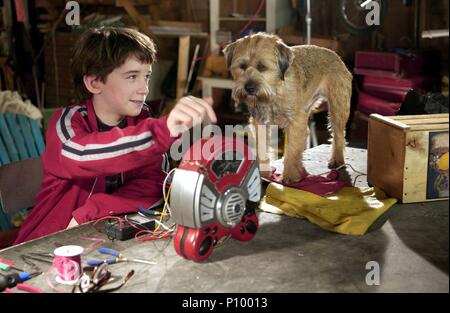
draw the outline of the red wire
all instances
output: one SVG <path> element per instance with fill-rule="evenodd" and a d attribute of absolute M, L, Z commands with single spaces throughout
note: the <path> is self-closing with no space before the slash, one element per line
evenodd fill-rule
<path fill-rule="evenodd" d="M 254 19 L 255 19 L 262 9 L 265 3 L 265 0 L 262 0 L 259 5 L 256 12 L 255 13 L 252 17 L 247 23 L 240 31 L 239 34 L 243 34 L 243 33 L 247 28 L 249 26 L 253 23 Z"/>
<path fill-rule="evenodd" d="M 139 241 L 143 241 L 161 239 L 169 237 L 173 237 L 170 231 L 163 231 L 156 233 L 152 230 L 140 228 L 134 223 L 129 220 L 128 219 L 126 214 L 124 218 L 117 216 L 107 216 L 99 219 L 95 221 L 93 225 L 96 230 L 99 231 L 99 229 L 97 229 L 96 224 L 101 221 L 107 219 L 117 219 L 119 220 L 119 224 L 121 229 L 123 228 L 123 219 L 127 223 L 132 227 L 138 230 L 140 230 L 135 234 L 135 238 L 139 240 Z M 149 236 L 139 236 L 143 234 L 152 234 Z"/>
<path fill-rule="evenodd" d="M 164 234 L 159 236 L 155 235 L 147 236 L 143 236 L 139 237 L 140 233 L 141 234 L 149 233 L 149 231 L 139 231 L 135 236 L 136 239 L 140 241 L 144 241 L 161 239 L 169 237 L 172 237 L 172 234 L 169 232 L 164 233 Z"/>
<path fill-rule="evenodd" d="M 96 226 L 100 221 L 107 219 L 118 219 L 119 221 L 119 225 L 120 229 L 123 229 L 123 225 L 122 218 L 118 216 L 107 216 L 96 220 L 93 224 L 92 226 L 98 231 L 101 232 Z"/>

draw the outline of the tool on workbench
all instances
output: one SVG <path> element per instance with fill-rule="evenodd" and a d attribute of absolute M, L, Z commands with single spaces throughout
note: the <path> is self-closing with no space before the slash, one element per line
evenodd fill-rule
<path fill-rule="evenodd" d="M 14 266 L 15 263 L 11 261 L 1 258 L 0 259 L 0 269 L 4 271 L 15 270 L 20 272 L 24 272 L 25 271 L 21 269 Z"/>
<path fill-rule="evenodd" d="M 24 263 L 31 267 L 32 268 L 34 272 L 42 272 L 41 267 L 39 266 L 34 262 L 32 261 L 37 261 L 45 263 L 52 264 L 53 260 L 54 257 L 52 253 L 42 253 L 38 252 L 36 253 L 32 253 L 24 254 L 20 256 Z"/>
<path fill-rule="evenodd" d="M 17 290 L 18 290 L 30 293 L 44 293 L 47 292 L 39 288 L 28 284 L 19 283 L 15 286 Z M 15 293 L 14 289 L 8 288 L 7 288 L 2 292 L 7 293 Z"/>
<path fill-rule="evenodd" d="M 125 258 L 120 252 L 116 250 L 103 247 L 99 249 L 98 250 L 99 253 L 114 256 L 117 258 L 105 259 L 91 259 L 87 260 L 87 264 L 93 266 L 99 265 L 103 263 L 112 264 L 118 263 L 121 262 L 130 262 L 146 264 L 154 265 L 157 263 L 155 262 L 138 259 L 133 259 Z"/>
<path fill-rule="evenodd" d="M 0 292 L 1 292 L 8 288 L 12 288 L 16 286 L 16 285 L 32 278 L 39 275 L 40 273 L 19 272 L 21 273 L 16 273 L 5 275 L 0 274 Z"/>

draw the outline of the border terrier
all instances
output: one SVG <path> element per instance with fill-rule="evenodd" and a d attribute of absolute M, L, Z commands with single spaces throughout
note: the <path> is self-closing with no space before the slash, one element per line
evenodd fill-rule
<path fill-rule="evenodd" d="M 258 125 L 276 125 L 284 130 L 287 138 L 287 145 L 284 150 L 284 159 L 283 182 L 289 184 L 302 180 L 306 174 L 303 165 L 302 156 L 305 146 L 306 139 L 309 134 L 308 124 L 309 116 L 319 98 L 326 98 L 328 102 L 329 128 L 332 134 L 332 155 L 328 164 L 329 168 L 336 168 L 344 163 L 345 131 L 347 121 L 349 116 L 352 87 L 352 76 L 339 56 L 334 52 L 328 49 L 312 45 L 305 45 L 289 47 L 276 35 L 257 33 L 240 39 L 226 46 L 223 50 L 230 72 L 235 83 L 232 92 L 232 96 L 235 101 L 246 105 L 250 114 L 250 122 L 256 131 L 256 143 L 261 175 L 266 178 L 271 176 L 270 163 L 268 152 L 268 139 L 263 143 L 259 142 Z M 266 130 L 266 139 L 270 131 Z"/>

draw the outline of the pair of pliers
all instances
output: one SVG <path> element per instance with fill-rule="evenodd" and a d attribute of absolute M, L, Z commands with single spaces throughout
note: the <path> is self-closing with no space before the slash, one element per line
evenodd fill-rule
<path fill-rule="evenodd" d="M 116 250 L 103 247 L 101 247 L 98 251 L 99 253 L 108 255 L 115 256 L 115 258 L 105 259 L 91 259 L 87 260 L 87 264 L 91 266 L 96 266 L 102 264 L 102 263 L 113 264 L 121 262 L 131 262 L 147 264 L 155 265 L 156 263 L 155 262 L 137 259 L 129 259 L 124 257 L 120 252 Z"/>

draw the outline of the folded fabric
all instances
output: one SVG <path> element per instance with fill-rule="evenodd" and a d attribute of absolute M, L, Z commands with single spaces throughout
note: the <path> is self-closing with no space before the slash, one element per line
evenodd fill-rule
<path fill-rule="evenodd" d="M 325 229 L 342 234 L 353 235 L 363 235 L 370 229 L 373 224 L 378 223 L 387 216 L 386 214 L 389 208 L 398 201 L 393 198 L 388 198 L 383 191 L 377 188 L 345 187 L 333 194 L 322 197 L 312 193 L 305 191 L 284 186 L 277 183 L 270 183 L 266 189 L 266 193 L 260 204 L 260 209 L 264 211 L 279 214 L 283 214 L 294 217 L 302 217 L 306 218 L 311 222 Z"/>
<path fill-rule="evenodd" d="M 351 186 L 350 182 L 346 181 L 338 181 L 339 173 L 335 170 L 331 170 L 326 177 L 317 175 L 312 175 L 306 172 L 306 176 L 299 182 L 287 185 L 282 182 L 282 175 L 277 173 L 273 170 L 272 176 L 265 181 L 273 182 L 287 186 L 293 188 L 299 189 L 313 193 L 317 195 L 322 196 L 328 195 L 336 192 L 345 187 Z"/>

